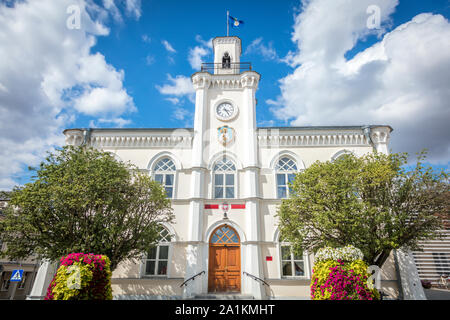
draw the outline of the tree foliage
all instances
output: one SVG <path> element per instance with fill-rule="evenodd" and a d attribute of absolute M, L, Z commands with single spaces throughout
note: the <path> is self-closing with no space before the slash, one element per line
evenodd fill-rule
<path fill-rule="evenodd" d="M 419 251 L 418 240 L 438 238 L 443 221 L 449 220 L 449 187 L 447 174 L 443 172 L 436 173 L 430 166 L 426 167 L 421 163 L 425 158 L 425 151 L 418 155 L 417 165 L 411 169 L 407 168 L 407 153 L 386 155 L 378 153 L 371 153 L 359 158 L 353 155 L 346 155 L 333 162 L 316 162 L 301 173 L 297 174 L 291 186 L 293 191 L 291 198 L 283 200 L 278 212 L 279 223 L 281 234 L 285 241 L 291 242 L 295 251 L 308 250 L 314 252 L 323 247 L 338 247 L 353 245 L 362 250 L 366 262 L 381 267 L 388 257 L 392 249 L 405 248 Z"/>
<path fill-rule="evenodd" d="M 115 160 L 111 154 L 91 148 L 66 146 L 49 155 L 36 171 L 36 175 L 31 183 L 12 191 L 9 206 L 5 216 L 0 222 L 0 239 L 7 244 L 7 250 L 2 254 L 12 259 L 20 259 L 33 255 L 55 261 L 72 252 L 89 252 L 106 255 L 110 260 L 113 271 L 122 260 L 137 258 L 157 240 L 160 222 L 170 222 L 174 217 L 163 187 L 145 174 L 140 172 L 133 166 Z"/>

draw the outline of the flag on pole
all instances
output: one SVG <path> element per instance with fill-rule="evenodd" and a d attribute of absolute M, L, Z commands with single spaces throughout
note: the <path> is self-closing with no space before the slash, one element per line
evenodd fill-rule
<path fill-rule="evenodd" d="M 232 20 L 232 24 L 231 24 L 233 28 L 237 28 L 242 27 L 240 26 L 245 23 L 243 22 L 245 21 L 239 20 L 238 19 L 233 17 L 230 15 L 229 14 L 229 19 Z"/>

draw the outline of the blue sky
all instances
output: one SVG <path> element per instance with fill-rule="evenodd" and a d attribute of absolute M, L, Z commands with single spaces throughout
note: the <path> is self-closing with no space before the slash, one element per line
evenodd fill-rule
<path fill-rule="evenodd" d="M 262 75 L 257 95 L 257 121 L 259 126 L 338 125 L 387 124 L 394 128 L 391 140 L 392 151 L 413 153 L 429 148 L 429 159 L 436 168 L 448 168 L 450 153 L 450 130 L 447 124 L 450 117 L 450 23 L 450 0 L 360 0 L 356 1 L 298 0 L 223 1 L 89 0 L 36 0 L 22 1 L 2 0 L 0 5 L 0 37 L 3 41 L 0 52 L 0 110 L 3 115 L 0 125 L 0 190 L 29 181 L 30 175 L 25 168 L 37 165 L 49 150 L 65 143 L 62 132 L 65 128 L 98 127 L 193 127 L 193 90 L 189 83 L 189 76 L 199 70 L 199 62 L 212 62 L 211 38 L 226 35 L 226 11 L 246 23 L 239 29 L 230 28 L 230 34 L 241 37 L 243 55 L 240 60 L 251 62 L 254 70 Z M 68 8 L 75 4 L 81 10 L 81 28 L 69 30 L 65 25 L 69 16 Z M 374 3 L 380 10 L 380 27 L 370 30 L 365 24 L 370 15 L 365 10 Z"/>

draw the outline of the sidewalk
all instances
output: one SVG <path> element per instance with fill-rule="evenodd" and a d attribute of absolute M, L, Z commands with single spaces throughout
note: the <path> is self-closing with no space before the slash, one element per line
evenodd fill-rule
<path fill-rule="evenodd" d="M 430 289 L 424 289 L 425 294 L 428 300 L 450 300 L 450 290 L 434 288 Z"/>

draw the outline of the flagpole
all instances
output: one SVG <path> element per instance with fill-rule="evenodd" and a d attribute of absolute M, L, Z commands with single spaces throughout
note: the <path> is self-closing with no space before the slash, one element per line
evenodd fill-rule
<path fill-rule="evenodd" d="M 227 38 L 229 35 L 229 12 L 227 9 Z"/>

